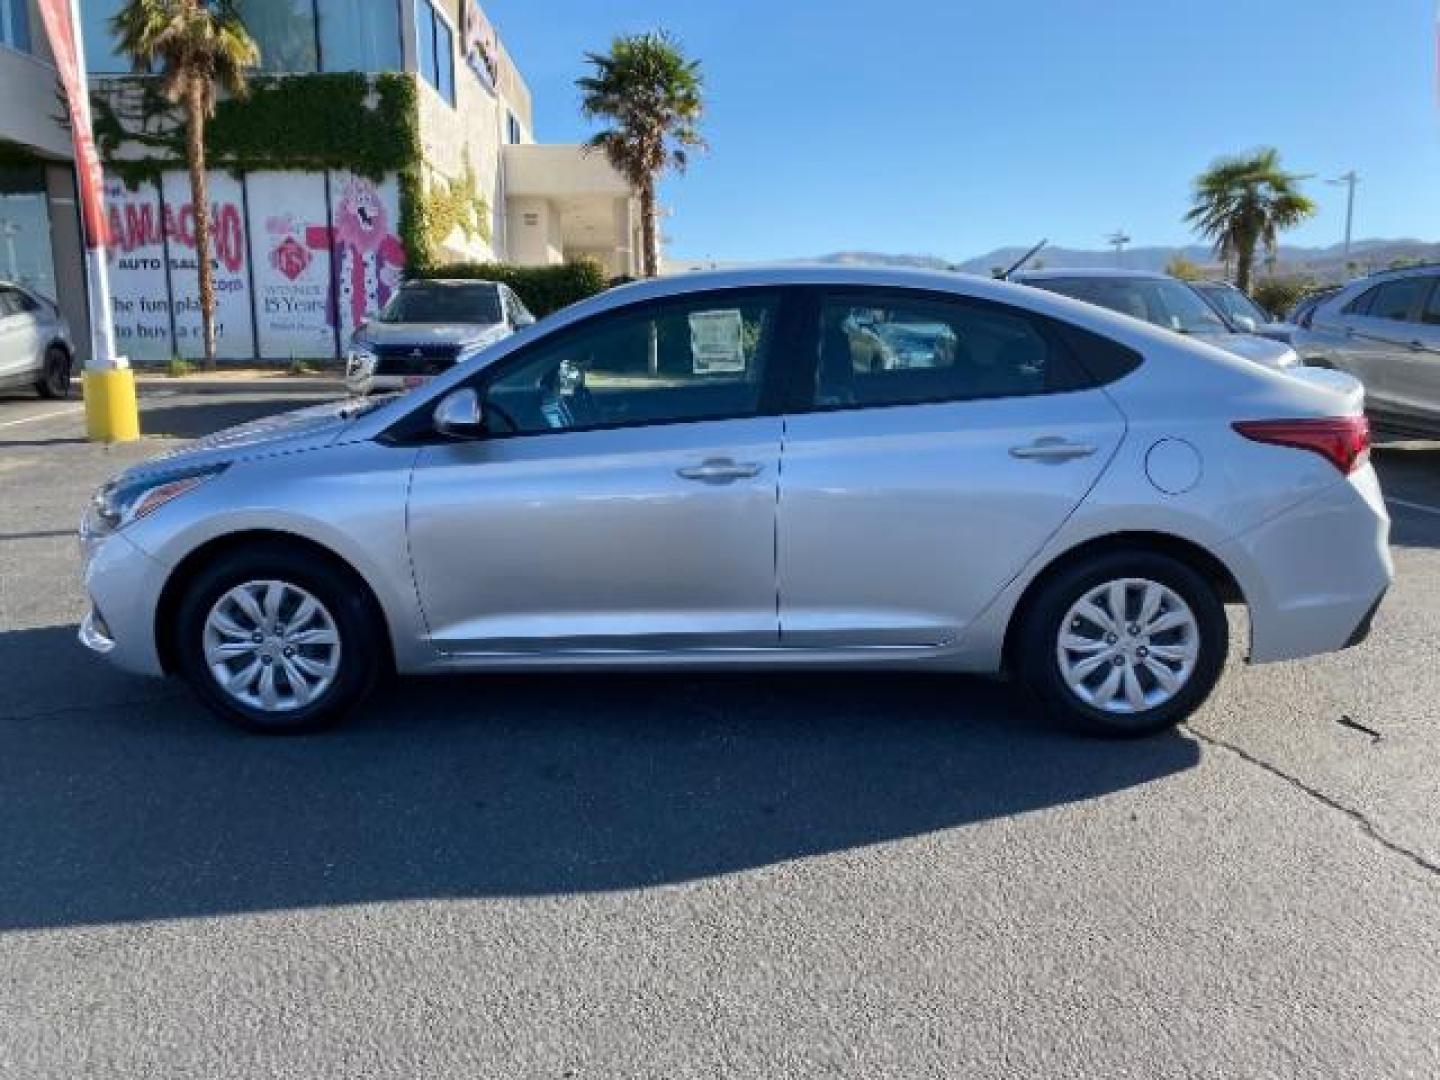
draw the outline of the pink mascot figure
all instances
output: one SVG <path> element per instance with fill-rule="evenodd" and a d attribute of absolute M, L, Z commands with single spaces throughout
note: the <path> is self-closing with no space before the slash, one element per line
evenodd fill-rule
<path fill-rule="evenodd" d="M 358 325 L 384 305 L 400 283 L 404 264 L 404 251 L 399 239 L 391 230 L 385 205 L 374 183 L 362 177 L 352 175 L 342 182 L 334 210 L 334 252 L 338 293 L 336 304 L 341 333 L 347 341 Z"/>

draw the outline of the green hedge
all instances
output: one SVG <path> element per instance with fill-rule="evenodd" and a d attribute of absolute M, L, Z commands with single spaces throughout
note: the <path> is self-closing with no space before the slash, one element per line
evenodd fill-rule
<path fill-rule="evenodd" d="M 508 284 L 537 318 L 604 291 L 607 287 L 607 278 L 600 264 L 592 260 L 578 260 L 557 265 L 537 266 L 521 266 L 499 263 L 461 263 L 432 267 L 417 276 L 429 278 L 481 279 Z"/>
<path fill-rule="evenodd" d="M 1310 277 L 1291 276 L 1263 278 L 1255 282 L 1251 289 L 1252 298 L 1264 309 L 1277 317 L 1281 317 L 1302 298 L 1312 292 L 1324 287 L 1323 283 Z"/>

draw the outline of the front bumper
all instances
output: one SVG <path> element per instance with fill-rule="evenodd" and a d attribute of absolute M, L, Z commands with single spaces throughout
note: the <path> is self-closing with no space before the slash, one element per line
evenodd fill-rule
<path fill-rule="evenodd" d="M 157 676 L 164 674 L 155 641 L 155 615 L 164 579 L 163 567 L 119 532 L 102 538 L 87 540 L 85 547 L 84 585 L 91 606 L 80 626 L 79 639 L 83 645 L 123 669 L 138 674 Z"/>
<path fill-rule="evenodd" d="M 1390 521 L 1373 468 L 1367 464 L 1348 477 L 1295 507 L 1235 538 L 1219 553 L 1236 574 L 1250 610 L 1252 663 L 1288 660 L 1336 651 L 1360 643 L 1393 578 L 1394 568 L 1388 542 Z"/>

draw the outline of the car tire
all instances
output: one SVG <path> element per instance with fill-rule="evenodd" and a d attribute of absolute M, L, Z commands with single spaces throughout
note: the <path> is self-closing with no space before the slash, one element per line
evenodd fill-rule
<path fill-rule="evenodd" d="M 200 699 L 217 714 L 244 729 L 263 734 L 289 734 L 315 731 L 334 725 L 366 697 L 388 666 L 382 616 L 366 588 L 350 573 L 313 554 L 282 543 L 261 543 L 225 554 L 203 569 L 186 587 L 176 611 L 175 655 L 178 669 Z M 230 689 L 220 683 L 226 675 Z"/>
<path fill-rule="evenodd" d="M 1225 667 L 1230 640 L 1223 603 L 1211 583 L 1188 564 L 1164 554 L 1136 550 L 1111 552 L 1064 568 L 1043 582 L 1021 618 L 1012 665 L 1022 685 L 1046 714 L 1094 735 L 1137 738 L 1163 731 L 1185 720 L 1206 701 Z M 1124 607 L 1124 619 L 1113 618 L 1117 604 Z"/>
<path fill-rule="evenodd" d="M 36 389 L 41 397 L 49 399 L 63 399 L 69 396 L 72 379 L 72 357 L 60 346 L 51 346 L 46 352 L 41 376 L 36 383 Z"/>

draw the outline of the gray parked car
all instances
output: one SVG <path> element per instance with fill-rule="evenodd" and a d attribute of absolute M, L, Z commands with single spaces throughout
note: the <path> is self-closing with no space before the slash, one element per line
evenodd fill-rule
<path fill-rule="evenodd" d="M 383 673 L 529 671 L 540 701 L 563 671 L 851 668 L 1014 674 L 1051 713 L 1108 734 L 1138 734 L 1176 723 L 1198 707 L 1223 672 L 1229 639 L 1224 603 L 1248 603 L 1249 660 L 1260 664 L 1336 650 L 1361 641 L 1391 577 L 1387 514 L 1372 465 L 1359 383 L 1341 373 L 1303 368 L 1283 375 L 1171 332 L 1048 292 L 974 277 L 846 267 L 777 267 L 664 278 L 610 290 L 465 358 L 432 384 L 407 394 L 330 404 L 225 433 L 122 473 L 98 491 L 83 526 L 86 646 L 131 672 L 183 674 L 209 706 L 258 731 L 293 731 L 339 719 Z M 877 340 L 899 361 L 875 364 Z"/>
<path fill-rule="evenodd" d="M 1013 280 L 1104 307 L 1207 342 L 1243 358 L 1274 368 L 1298 367 L 1298 354 L 1284 343 L 1235 329 L 1189 285 L 1168 275 L 1129 270 L 1092 268 L 1034 271 L 1015 275 Z"/>
<path fill-rule="evenodd" d="M 421 384 L 452 367 L 462 352 L 489 345 L 536 321 L 509 286 L 491 281 L 433 279 L 407 282 L 401 286 L 377 316 L 357 329 L 347 354 L 346 373 L 347 388 L 355 395 L 406 390 Z"/>
<path fill-rule="evenodd" d="M 1235 332 L 1253 334 L 1291 345 L 1297 327 L 1294 323 L 1276 319 L 1246 293 L 1235 285 L 1221 281 L 1200 281 L 1191 283 L 1191 287 L 1220 314 Z"/>
<path fill-rule="evenodd" d="M 46 398 L 62 398 L 68 395 L 71 384 L 74 350 L 67 324 L 54 302 L 17 285 L 0 281 L 0 391 L 32 387 Z"/>
<path fill-rule="evenodd" d="M 1440 266 L 1433 265 L 1382 272 L 1352 283 L 1319 303 L 1297 335 L 1296 344 L 1307 364 L 1335 368 L 1359 377 L 1366 389 L 1367 408 L 1372 417 L 1390 427 L 1440 435 Z"/>

